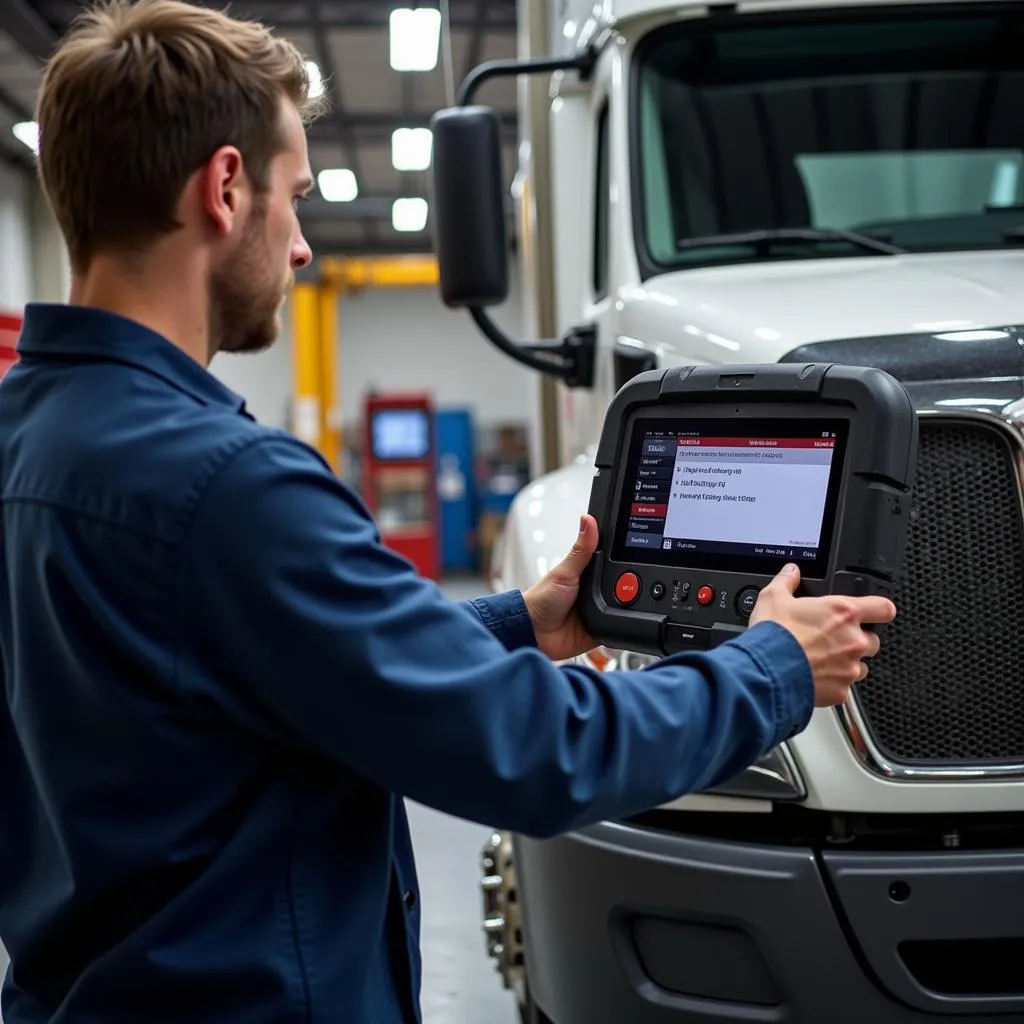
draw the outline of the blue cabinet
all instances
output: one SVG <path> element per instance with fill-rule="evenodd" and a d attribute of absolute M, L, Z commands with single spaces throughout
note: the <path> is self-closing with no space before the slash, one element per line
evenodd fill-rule
<path fill-rule="evenodd" d="M 470 410 L 451 408 L 436 410 L 437 484 L 440 511 L 441 573 L 476 573 L 479 567 L 477 533 L 479 510 L 479 499 L 476 478 L 474 426 Z"/>

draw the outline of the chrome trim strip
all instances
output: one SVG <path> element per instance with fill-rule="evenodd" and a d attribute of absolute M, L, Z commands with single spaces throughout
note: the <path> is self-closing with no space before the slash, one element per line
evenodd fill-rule
<path fill-rule="evenodd" d="M 862 765 L 874 774 L 891 781 L 914 782 L 928 781 L 937 782 L 946 782 L 1015 780 L 1024 777 L 1024 763 L 977 766 L 968 765 L 943 767 L 938 765 L 931 767 L 906 765 L 886 758 L 875 743 L 865 722 L 854 693 L 847 703 L 835 708 L 852 751 Z"/>
<path fill-rule="evenodd" d="M 699 795 L 782 801 L 803 801 L 807 795 L 806 786 L 787 744 L 784 740 L 758 761 L 748 767 L 736 776 L 709 789 L 701 791 Z"/>
<path fill-rule="evenodd" d="M 993 765 L 946 765 L 924 766 L 910 765 L 887 758 L 876 744 L 867 725 L 854 690 L 849 700 L 835 709 L 853 753 L 859 762 L 872 773 L 891 781 L 913 782 L 990 781 L 1024 778 L 1024 762 Z M 913 396 L 918 395 L 923 399 L 917 409 L 919 417 L 923 418 L 980 423 L 1001 431 L 1016 452 L 1015 464 L 1021 515 L 1024 520 L 1024 399 L 1019 399 L 999 408 L 983 408 L 986 399 L 980 397 L 978 408 L 943 407 L 926 399 L 935 394 L 934 389 L 908 386 L 907 390 Z"/>

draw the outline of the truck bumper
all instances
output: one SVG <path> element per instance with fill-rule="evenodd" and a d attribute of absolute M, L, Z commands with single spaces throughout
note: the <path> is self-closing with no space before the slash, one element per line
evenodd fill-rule
<path fill-rule="evenodd" d="M 514 839 L 530 988 L 535 1001 L 556 1024 L 628 1021 L 632 1024 L 720 1024 L 734 1021 L 800 1024 L 935 1024 L 937 1017 L 958 1023 L 1024 1021 L 1024 851 L 891 853 L 786 848 L 700 839 L 614 824 L 602 824 L 555 840 Z"/>

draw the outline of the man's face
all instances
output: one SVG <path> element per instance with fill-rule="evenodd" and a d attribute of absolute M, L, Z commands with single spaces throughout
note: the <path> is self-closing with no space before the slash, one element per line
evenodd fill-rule
<path fill-rule="evenodd" d="M 287 102 L 284 107 L 285 148 L 271 164 L 268 193 L 258 196 L 233 250 L 213 272 L 210 284 L 212 345 L 216 351 L 241 353 L 260 352 L 274 343 L 280 331 L 280 312 L 293 280 L 294 271 L 310 262 L 312 254 L 302 234 L 296 206 L 313 185 L 303 124 L 295 107 Z"/>

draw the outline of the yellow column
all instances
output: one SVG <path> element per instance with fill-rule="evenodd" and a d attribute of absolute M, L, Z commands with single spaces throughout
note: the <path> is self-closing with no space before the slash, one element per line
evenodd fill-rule
<path fill-rule="evenodd" d="M 340 413 L 337 400 L 337 292 L 332 282 L 300 283 L 293 290 L 292 304 L 294 379 L 294 404 L 293 431 L 299 438 L 317 449 L 336 472 L 340 474 Z"/>
<path fill-rule="evenodd" d="M 337 326 L 339 293 L 330 282 L 322 282 L 319 287 L 318 301 L 319 319 L 320 396 L 322 415 L 322 441 L 320 450 L 337 474 L 341 472 L 341 412 L 338 400 L 338 349 Z"/>
<path fill-rule="evenodd" d="M 437 261 L 432 255 L 356 260 L 325 258 L 320 261 L 321 279 L 317 282 L 301 282 L 294 287 L 292 298 L 292 339 L 294 368 L 293 431 L 299 438 L 317 449 L 337 473 L 341 473 L 341 412 L 338 394 L 338 332 L 339 300 L 342 295 L 371 288 L 420 287 L 436 286 L 439 279 Z"/>
<path fill-rule="evenodd" d="M 321 395 L 320 314 L 319 285 L 314 283 L 298 283 L 292 291 L 292 344 L 294 368 L 293 432 L 301 440 L 319 449 L 323 440 L 323 411 Z"/>

